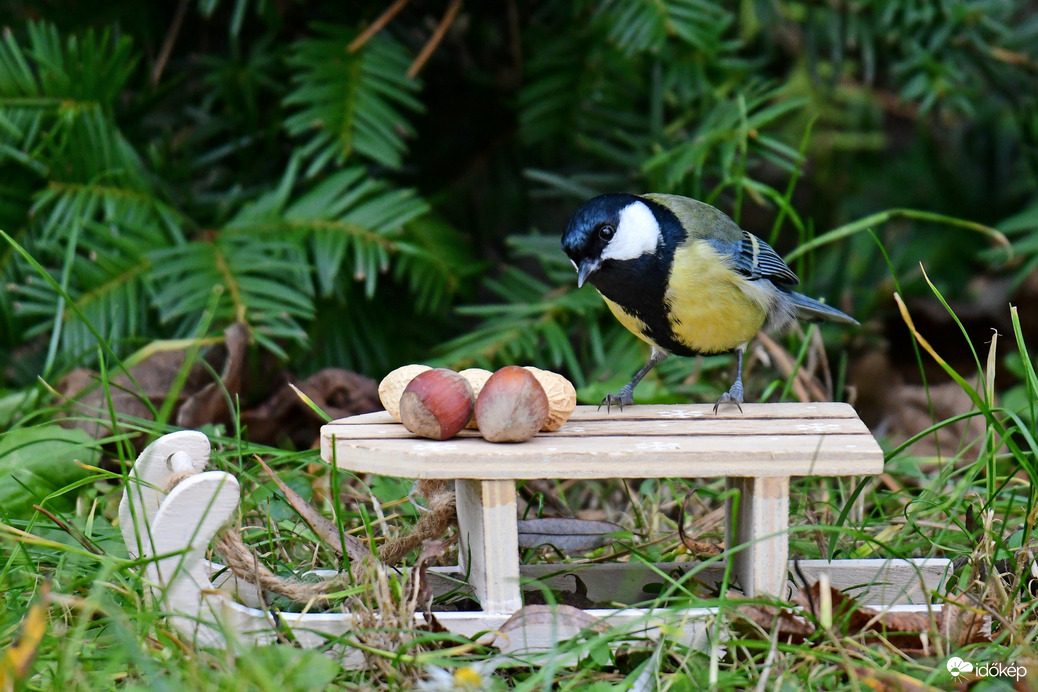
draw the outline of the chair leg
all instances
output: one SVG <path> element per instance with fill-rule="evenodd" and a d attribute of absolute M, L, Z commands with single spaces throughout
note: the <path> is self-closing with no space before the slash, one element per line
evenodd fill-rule
<path fill-rule="evenodd" d="M 519 558 L 516 493 L 514 480 L 463 480 L 456 480 L 456 494 L 460 541 L 460 562 L 462 570 L 468 572 L 468 580 L 485 612 L 502 613 L 513 613 L 522 606 L 519 579 Z"/>
<path fill-rule="evenodd" d="M 733 555 L 733 568 L 740 586 L 746 595 L 753 596 L 768 594 L 782 598 L 786 596 L 788 565 L 789 493 L 790 477 L 731 477 L 726 480 L 726 489 L 739 491 L 737 510 L 732 496 L 726 501 L 726 544 L 730 549 L 745 544 L 749 544 Z"/>

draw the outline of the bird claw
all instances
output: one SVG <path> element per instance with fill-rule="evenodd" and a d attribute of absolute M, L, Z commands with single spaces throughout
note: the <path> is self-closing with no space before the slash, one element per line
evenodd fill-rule
<path fill-rule="evenodd" d="M 733 393 L 730 391 L 725 393 L 715 402 L 714 409 L 715 416 L 717 414 L 719 407 L 723 404 L 733 404 L 738 408 L 740 413 L 742 413 L 741 403 L 744 402 L 740 392 Z"/>
<path fill-rule="evenodd" d="M 607 394 L 604 399 L 600 402 L 598 409 L 599 411 L 602 405 L 607 405 L 607 413 L 611 412 L 611 406 L 616 404 L 622 412 L 624 405 L 633 405 L 633 394 L 622 390 L 617 394 Z"/>

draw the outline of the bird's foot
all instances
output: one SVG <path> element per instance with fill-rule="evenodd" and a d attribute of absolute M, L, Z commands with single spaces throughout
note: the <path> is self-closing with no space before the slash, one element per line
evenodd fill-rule
<path fill-rule="evenodd" d="M 722 404 L 734 404 L 742 414 L 741 404 L 743 401 L 744 390 L 741 382 L 737 381 L 732 386 L 729 391 L 724 393 L 715 403 L 714 410 L 715 416 L 719 408 Z"/>
<path fill-rule="evenodd" d="M 607 405 L 607 413 L 611 411 L 612 405 L 617 405 L 622 412 L 624 405 L 633 405 L 633 389 L 626 386 L 616 394 L 607 394 L 600 404 L 598 410 L 603 405 Z"/>

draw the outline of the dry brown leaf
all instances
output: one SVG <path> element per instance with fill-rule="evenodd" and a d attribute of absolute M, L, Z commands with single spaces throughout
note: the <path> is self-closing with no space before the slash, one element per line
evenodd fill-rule
<path fill-rule="evenodd" d="M 878 692 L 940 692 L 940 688 L 932 687 L 913 677 L 891 670 L 854 666 L 853 671 L 859 684 Z"/>
<path fill-rule="evenodd" d="M 880 611 L 860 605 L 857 600 L 830 586 L 828 595 L 831 603 L 831 617 L 834 627 L 840 627 L 841 631 L 848 635 L 864 634 L 867 642 L 880 635 L 893 645 L 906 652 L 925 652 L 927 648 L 920 635 L 932 633 L 935 622 L 928 614 L 920 613 Z M 823 608 L 822 589 L 820 582 L 816 582 L 807 589 L 798 591 L 793 600 L 817 621 L 824 618 Z"/>
<path fill-rule="evenodd" d="M 970 644 L 991 643 L 990 622 L 990 616 L 981 609 L 976 606 L 967 594 L 957 594 L 946 597 L 942 611 L 938 614 L 939 631 L 951 644 L 952 648 L 958 649 Z"/>
<path fill-rule="evenodd" d="M 687 534 L 685 528 L 685 521 L 686 507 L 691 495 L 680 506 L 678 522 L 678 528 L 679 536 L 683 544 L 691 555 L 701 557 L 710 557 L 718 555 L 724 550 L 724 545 L 695 539 Z"/>
<path fill-rule="evenodd" d="M 932 643 L 939 638 L 946 640 L 950 649 L 958 649 L 969 644 L 990 642 L 989 618 L 964 595 L 948 597 L 942 611 L 931 613 L 881 611 L 863 606 L 855 599 L 829 586 L 827 595 L 818 581 L 796 593 L 792 601 L 802 609 L 802 613 L 774 605 L 749 602 L 738 605 L 736 610 L 741 618 L 733 618 L 732 627 L 747 636 L 760 636 L 760 630 L 771 634 L 777 627 L 779 640 L 799 644 L 809 640 L 817 631 L 818 623 L 828 619 L 837 633 L 843 636 L 860 637 L 865 644 L 887 643 L 907 655 L 921 657 L 934 655 Z M 900 689 L 898 679 L 875 675 L 866 683 L 874 689 Z M 917 689 L 905 680 L 908 689 Z"/>
<path fill-rule="evenodd" d="M 111 435 L 112 412 L 109 408 L 109 398 L 116 419 L 122 420 L 130 418 L 153 420 L 152 410 L 160 408 L 172 391 L 189 351 L 182 342 L 155 342 L 142 352 L 142 359 L 125 371 L 110 376 L 108 392 L 102 387 L 97 373 L 87 369 L 75 369 L 60 380 L 54 389 L 69 400 L 68 417 L 62 423 L 67 427 L 82 429 L 97 439 Z M 227 423 L 231 419 L 221 385 L 213 381 L 211 370 L 219 367 L 229 377 L 225 386 L 232 397 L 239 394 L 240 384 L 242 342 L 247 341 L 247 327 L 233 324 L 224 334 L 231 348 L 205 348 L 198 360 L 191 367 L 173 409 L 174 418 L 181 426 L 180 412 L 185 403 L 196 397 L 190 409 L 200 413 L 204 410 L 210 416 L 209 420 L 193 419 L 192 428 L 205 423 Z M 140 450 L 148 441 L 139 435 L 134 442 Z M 240 349 L 237 357 L 229 349 Z"/>
<path fill-rule="evenodd" d="M 176 422 L 178 426 L 191 429 L 200 427 L 208 423 L 228 420 L 230 412 L 228 396 L 233 400 L 234 396 L 242 391 L 242 377 L 249 337 L 249 330 L 244 324 L 236 323 L 224 332 L 226 356 L 219 381 L 212 381 L 191 395 L 181 404 L 176 416 Z"/>
<path fill-rule="evenodd" d="M 771 605 L 753 602 L 747 602 L 737 606 L 736 611 L 741 618 L 733 618 L 731 624 L 733 629 L 745 635 L 754 635 L 759 634 L 758 629 L 771 634 L 777 626 L 779 641 L 785 643 L 802 644 L 816 632 L 814 625 L 802 616 L 789 609 Z M 747 623 L 751 623 L 757 627 L 752 627 Z"/>
<path fill-rule="evenodd" d="M 499 629 L 500 633 L 506 635 L 513 631 L 545 626 L 553 628 L 563 628 L 581 630 L 588 630 L 598 633 L 604 633 L 611 629 L 609 625 L 598 618 L 592 616 L 582 609 L 567 605 L 528 605 L 515 612 Z"/>
<path fill-rule="evenodd" d="M 311 409 L 286 382 L 262 404 L 242 412 L 242 425 L 248 428 L 250 441 L 265 444 L 275 444 L 288 437 L 298 448 L 312 447 L 325 420 Z M 344 369 L 326 368 L 310 376 L 297 386 L 316 406 L 333 420 L 379 410 L 383 407 L 378 398 L 377 385 L 372 379 Z"/>
<path fill-rule="evenodd" d="M 408 583 L 407 592 L 411 594 L 416 606 L 416 610 L 422 610 L 428 612 L 431 608 L 432 599 L 434 594 L 432 586 L 427 577 L 428 566 L 445 554 L 445 542 L 437 540 L 424 540 L 422 549 L 408 577 Z"/>
<path fill-rule="evenodd" d="M 47 583 L 43 583 L 38 599 L 29 609 L 23 621 L 18 638 L 0 655 L 0 692 L 14 690 L 30 673 L 41 643 L 47 628 L 47 617 L 50 589 Z"/>
<path fill-rule="evenodd" d="M 766 334 L 762 332 L 756 336 L 758 341 L 767 352 L 777 369 L 787 378 L 796 373 L 793 383 L 793 392 L 798 401 L 804 402 L 813 401 L 826 401 L 832 398 L 825 390 L 825 386 L 809 373 L 806 369 L 797 367 L 796 357 Z"/>
<path fill-rule="evenodd" d="M 202 349 L 201 356 L 190 368 L 172 410 L 172 420 L 180 427 L 198 428 L 208 424 L 229 424 L 231 420 L 230 401 L 266 400 L 262 405 L 241 411 L 241 422 L 251 441 L 263 444 L 291 444 L 299 448 L 313 447 L 324 418 L 308 406 L 289 386 L 290 375 L 286 372 L 264 372 L 262 377 L 247 377 L 250 373 L 263 371 L 267 363 L 249 362 L 249 330 L 244 324 L 233 324 L 225 331 L 223 343 Z M 73 370 L 56 384 L 56 392 L 71 400 L 65 426 L 83 429 L 96 439 L 112 435 L 109 399 L 116 418 L 152 420 L 152 411 L 160 408 L 175 387 L 187 355 L 197 345 L 179 341 L 153 343 L 136 356 L 141 359 L 126 372 L 112 374 L 108 391 L 101 387 L 97 373 L 86 369 Z M 310 375 L 298 388 L 324 412 L 334 419 L 381 409 L 374 380 L 346 370 L 329 368 Z M 142 449 L 147 440 L 142 437 L 134 442 Z M 211 374 L 215 370 L 221 373 L 218 379 Z"/>
<path fill-rule="evenodd" d="M 955 382 L 939 382 L 936 375 L 927 388 L 916 384 L 906 384 L 902 375 L 895 369 L 888 355 L 880 351 L 872 351 L 857 358 L 849 376 L 857 391 L 855 406 L 870 430 L 889 439 L 891 445 L 899 445 L 932 426 L 935 422 L 949 419 L 972 409 L 973 404 L 968 395 Z M 974 416 L 942 426 L 932 434 L 917 441 L 909 449 L 913 455 L 921 457 L 937 457 L 939 453 L 952 456 L 960 448 L 962 441 L 975 439 L 983 435 L 985 424 L 982 416 Z"/>

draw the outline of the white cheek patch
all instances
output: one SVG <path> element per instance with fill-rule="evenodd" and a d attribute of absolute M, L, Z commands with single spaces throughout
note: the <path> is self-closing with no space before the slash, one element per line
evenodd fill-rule
<path fill-rule="evenodd" d="M 601 256 L 603 260 L 612 259 L 621 261 L 635 259 L 645 254 L 654 253 L 662 240 L 662 235 L 659 225 L 651 211 L 643 202 L 637 201 L 624 208 L 620 213 L 615 235 L 603 251 Z"/>

